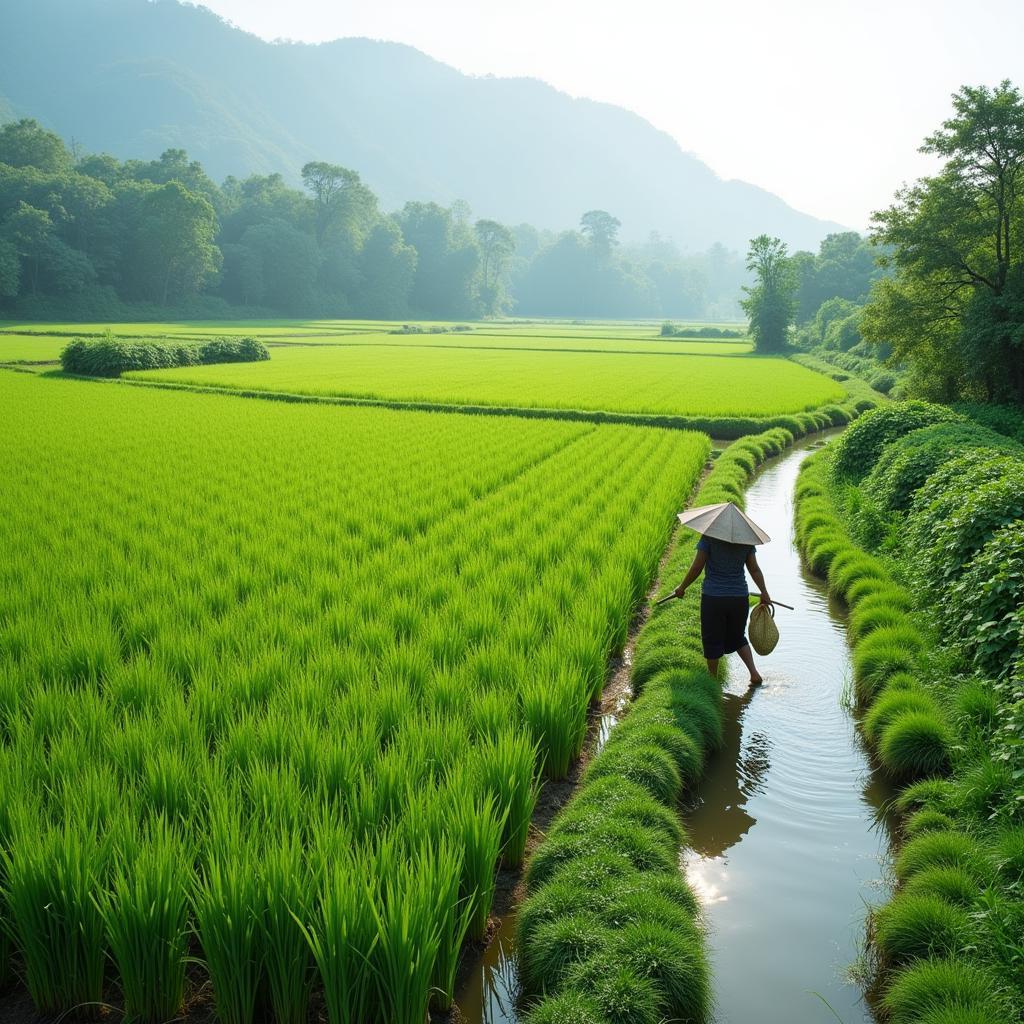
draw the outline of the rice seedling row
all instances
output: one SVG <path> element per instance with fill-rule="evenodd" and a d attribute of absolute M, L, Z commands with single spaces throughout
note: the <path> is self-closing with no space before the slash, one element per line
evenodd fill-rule
<path fill-rule="evenodd" d="M 462 942 L 486 930 L 497 863 L 520 861 L 541 779 L 563 775 L 583 743 L 587 706 L 601 690 L 608 656 L 624 643 L 631 611 L 645 592 L 676 511 L 704 462 L 708 440 L 696 434 L 614 426 L 286 405 L 7 374 L 0 376 L 5 425 L 0 441 L 0 749 L 0 916 L 31 998 L 44 1013 L 103 999 L 110 964 L 132 1020 L 163 1021 L 181 1009 L 187 950 L 196 942 L 221 1021 L 245 1024 L 269 1009 L 279 1021 L 304 1021 L 312 988 L 321 988 L 330 1021 L 422 1021 L 427 1005 L 449 1005 Z"/>

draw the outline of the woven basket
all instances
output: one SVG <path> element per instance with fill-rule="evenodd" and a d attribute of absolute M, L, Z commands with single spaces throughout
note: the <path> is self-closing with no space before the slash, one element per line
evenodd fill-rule
<path fill-rule="evenodd" d="M 748 632 L 751 645 L 758 654 L 764 656 L 769 655 L 777 646 L 779 639 L 779 631 L 774 621 L 774 609 L 772 605 L 759 604 L 751 611 Z"/>

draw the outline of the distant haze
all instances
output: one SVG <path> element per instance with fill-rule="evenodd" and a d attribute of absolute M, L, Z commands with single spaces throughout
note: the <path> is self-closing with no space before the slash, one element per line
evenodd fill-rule
<path fill-rule="evenodd" d="M 930 170 L 931 162 L 915 150 L 947 113 L 949 96 L 961 83 L 993 84 L 1005 77 L 1020 78 L 1024 5 L 1014 0 L 988 0 L 978 12 L 948 0 L 800 0 L 703 2 L 684 0 L 431 0 L 209 0 L 204 5 L 261 37 L 322 41 L 344 36 L 363 36 L 405 42 L 468 73 L 538 77 L 569 93 L 622 105 L 650 120 L 726 178 L 739 178 L 774 192 L 798 209 L 863 230 L 871 210 L 886 205 L 899 184 Z"/>

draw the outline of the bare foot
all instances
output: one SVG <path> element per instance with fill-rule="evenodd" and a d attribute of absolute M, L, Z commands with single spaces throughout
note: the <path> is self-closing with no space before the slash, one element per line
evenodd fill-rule
<path fill-rule="evenodd" d="M 763 684 L 763 678 L 759 675 L 752 676 L 750 680 L 750 684 L 754 686 L 758 686 Z"/>

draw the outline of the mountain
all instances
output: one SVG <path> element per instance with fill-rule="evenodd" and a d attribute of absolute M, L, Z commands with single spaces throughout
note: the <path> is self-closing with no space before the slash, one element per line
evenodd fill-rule
<path fill-rule="evenodd" d="M 168 0 L 4 0 L 0 9 L 0 114 L 30 116 L 87 150 L 149 160 L 170 146 L 184 148 L 215 178 L 279 171 L 295 182 L 304 163 L 317 158 L 355 168 L 390 210 L 409 200 L 468 201 L 475 215 L 557 229 L 575 226 L 582 211 L 602 207 L 621 219 L 623 238 L 637 241 L 656 229 L 692 251 L 720 242 L 737 250 L 762 231 L 780 236 L 794 248 L 815 248 L 822 236 L 841 227 L 794 210 L 775 195 L 744 182 L 721 180 L 704 164 L 636 114 L 614 106 L 571 97 L 537 80 L 469 77 L 406 45 L 348 38 L 325 44 L 269 43 L 224 22 L 209 11 Z"/>

